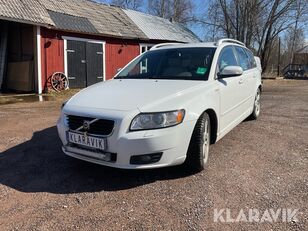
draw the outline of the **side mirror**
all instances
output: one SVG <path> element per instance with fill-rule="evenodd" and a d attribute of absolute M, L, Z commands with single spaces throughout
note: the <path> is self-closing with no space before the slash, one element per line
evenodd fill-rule
<path fill-rule="evenodd" d="M 225 67 L 222 71 L 217 74 L 219 78 L 227 78 L 231 77 L 240 76 L 243 74 L 243 70 L 242 67 L 238 66 L 229 66 Z"/>

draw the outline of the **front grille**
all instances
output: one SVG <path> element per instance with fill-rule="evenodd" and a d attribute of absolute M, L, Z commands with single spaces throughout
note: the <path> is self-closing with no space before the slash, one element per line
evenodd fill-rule
<path fill-rule="evenodd" d="M 90 124 L 90 127 L 87 131 L 83 128 L 80 129 L 79 132 L 86 132 L 90 134 L 97 135 L 101 135 L 106 136 L 111 134 L 113 130 L 114 126 L 114 121 L 112 120 L 100 119 Z M 86 117 L 76 116 L 70 115 L 66 115 L 68 126 L 70 130 L 76 130 L 78 129 L 84 125 L 84 121 L 92 121 L 96 118 Z"/>

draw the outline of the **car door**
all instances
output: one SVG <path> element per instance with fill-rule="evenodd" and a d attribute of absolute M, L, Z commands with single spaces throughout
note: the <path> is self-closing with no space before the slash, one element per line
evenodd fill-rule
<path fill-rule="evenodd" d="M 235 77 L 222 78 L 218 78 L 217 80 L 219 84 L 220 98 L 220 132 L 222 136 L 229 131 L 235 126 L 236 126 L 240 119 L 242 113 L 241 106 L 241 102 L 243 101 L 244 97 L 242 92 L 243 76 L 233 76 Z M 218 59 L 217 68 L 217 72 L 222 71 L 225 67 L 230 66 L 238 66 L 238 63 L 233 46 L 230 45 L 223 48 Z"/>
<path fill-rule="evenodd" d="M 235 46 L 235 51 L 238 61 L 239 65 L 242 67 L 243 71 L 242 79 L 241 84 L 241 93 L 243 94 L 243 98 L 241 102 L 240 108 L 242 116 L 244 117 L 248 114 L 250 114 L 252 110 L 255 93 L 254 86 L 255 86 L 255 82 L 256 74 L 247 51 L 246 50 L 248 49 L 239 46 Z"/>

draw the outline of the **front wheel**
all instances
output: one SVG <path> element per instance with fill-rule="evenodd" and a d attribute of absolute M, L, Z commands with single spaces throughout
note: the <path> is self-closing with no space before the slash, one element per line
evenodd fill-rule
<path fill-rule="evenodd" d="M 198 172 L 202 171 L 205 167 L 208 159 L 209 154 L 210 138 L 210 133 L 211 129 L 210 118 L 208 114 L 207 113 L 203 113 L 203 114 L 198 120 L 193 132 L 189 146 L 185 163 L 187 167 L 191 170 Z"/>
<path fill-rule="evenodd" d="M 261 93 L 260 88 L 258 88 L 255 98 L 254 102 L 253 111 L 251 115 L 250 114 L 250 119 L 255 120 L 259 117 L 261 109 Z"/>

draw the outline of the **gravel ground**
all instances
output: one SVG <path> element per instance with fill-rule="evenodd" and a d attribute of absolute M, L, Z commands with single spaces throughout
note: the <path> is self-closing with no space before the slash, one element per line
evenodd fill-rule
<path fill-rule="evenodd" d="M 113 169 L 76 160 L 65 156 L 62 152 L 55 125 L 62 100 L 45 102 L 19 103 L 0 105 L 0 230 L 225 230 L 308 230 L 308 81 L 265 81 L 262 99 L 262 114 L 258 121 L 246 121 L 242 123 L 215 145 L 211 146 L 208 169 L 194 176 L 180 167 L 141 171 L 132 171 Z M 297 214 L 298 221 L 284 222 L 280 219 L 273 223 L 268 221 L 262 222 L 214 222 L 215 209 L 230 209 L 232 219 L 236 218 L 242 208 L 247 217 L 249 209 L 258 209 L 261 215 L 271 208 L 275 211 L 280 208 L 300 209 Z M 222 219 L 227 219 L 225 212 Z"/>

